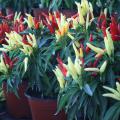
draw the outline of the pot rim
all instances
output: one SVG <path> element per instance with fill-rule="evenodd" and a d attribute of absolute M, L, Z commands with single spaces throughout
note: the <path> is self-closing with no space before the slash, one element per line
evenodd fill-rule
<path fill-rule="evenodd" d="M 57 102 L 57 98 L 43 98 L 32 96 L 28 93 L 27 94 L 28 90 L 29 89 L 27 89 L 24 94 L 25 94 L 25 95 L 28 99 L 33 100 L 46 101 L 52 101 L 50 102 L 55 101 Z"/>

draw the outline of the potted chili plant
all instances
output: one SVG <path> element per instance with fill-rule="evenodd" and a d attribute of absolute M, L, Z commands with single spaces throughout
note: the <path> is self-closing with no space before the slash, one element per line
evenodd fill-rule
<path fill-rule="evenodd" d="M 24 95 L 24 92 L 26 88 L 26 84 L 22 85 L 21 82 L 22 82 L 20 76 L 19 77 L 19 72 L 17 70 L 17 64 L 19 64 L 18 59 L 17 57 L 11 59 L 6 53 L 3 53 L 1 56 L 1 67 L 0 71 L 1 75 L 0 74 L 1 83 L 3 83 L 3 89 L 6 100 L 7 108 L 8 112 L 13 116 L 17 118 L 19 118 L 26 117 L 27 115 L 26 116 L 27 111 L 29 111 L 29 109 L 27 105 L 27 103 L 28 105 L 27 100 Z M 28 116 L 30 116 L 30 114 L 28 113 L 29 115 Z M 17 108 L 15 107 L 16 105 L 17 107 Z M 27 109 L 26 107 L 27 106 Z"/>
<path fill-rule="evenodd" d="M 56 111 L 57 107 L 57 103 L 56 98 L 57 97 L 56 82 L 54 79 L 53 74 L 50 72 L 52 68 L 52 63 L 51 65 L 50 61 L 54 62 L 52 60 L 52 54 L 53 50 L 50 48 L 48 43 L 51 41 L 51 38 L 49 39 L 41 36 L 43 36 L 46 34 L 47 37 L 46 31 L 44 35 L 44 29 L 39 30 L 39 28 L 44 28 L 42 26 L 41 22 L 34 22 L 34 18 L 31 15 L 27 14 L 28 18 L 24 20 L 27 23 L 28 27 L 29 28 L 19 34 L 24 34 L 23 40 L 22 38 L 21 40 L 21 35 L 17 34 L 17 35 L 19 38 L 20 39 L 16 39 L 18 43 L 19 47 L 18 47 L 21 52 L 20 53 L 24 62 L 23 69 L 24 67 L 23 76 L 25 79 L 29 79 L 29 84 L 28 89 L 26 93 L 26 95 L 28 99 L 32 114 L 32 118 L 35 120 L 43 119 L 64 119 L 64 112 L 59 115 L 57 116 L 54 115 Z M 46 111 L 50 111 L 48 113 L 48 116 L 46 115 Z M 37 31 L 40 31 L 39 32 L 39 35 L 38 33 Z M 45 111 L 42 110 L 45 109 Z M 63 116 L 61 115 L 62 114 L 63 114 Z M 49 50 L 48 48 L 49 46 Z M 55 90 L 54 88 L 55 86 Z"/>
<path fill-rule="evenodd" d="M 74 39 L 73 46 L 76 56 L 72 55 L 67 56 L 68 58 L 68 62 L 60 60 L 58 61 L 58 65 L 54 71 L 60 85 L 60 92 L 58 96 L 58 112 L 63 108 L 67 111 L 68 115 L 68 119 L 72 120 L 73 119 L 79 119 L 81 118 L 80 113 L 83 114 L 82 119 L 89 120 L 110 120 L 110 119 L 114 120 L 118 120 L 119 118 L 120 111 L 119 106 L 119 101 L 116 103 L 112 100 L 104 97 L 102 96 L 110 97 L 116 99 L 116 100 L 120 100 L 119 91 L 120 86 L 118 82 L 116 84 L 116 89 L 114 89 L 116 80 L 119 80 L 119 48 L 119 39 L 120 41 L 119 32 L 119 25 L 116 20 L 116 17 L 113 16 L 111 17 L 110 30 L 107 27 L 108 23 L 107 22 L 107 15 L 106 10 L 100 18 L 98 18 L 97 24 L 93 24 L 94 22 L 91 18 L 92 14 L 91 13 L 92 10 L 91 7 L 87 9 L 82 9 L 85 7 L 80 5 L 82 4 L 77 3 L 78 7 L 78 11 L 79 17 L 73 18 L 73 29 L 75 29 L 75 34 L 76 34 L 75 38 Z M 105 90 L 103 89 L 103 85 L 106 90 L 112 92 L 103 94 Z M 77 41 L 75 39 L 80 37 L 80 34 L 83 38 Z M 78 35 L 76 31 L 78 31 L 78 26 L 79 28 L 79 36 L 76 36 Z M 82 33 L 86 33 L 86 37 L 82 35 L 84 34 Z M 93 32 L 94 35 L 89 34 Z M 109 106 L 113 104 L 112 108 Z M 117 114 L 114 113 L 117 111 Z M 100 27 L 98 26 L 96 25 L 100 25 Z M 90 35 L 90 39 L 88 36 Z M 94 25 L 95 27 L 91 26 Z M 77 43 L 80 42 L 79 44 Z M 69 63 L 67 64 L 64 63 Z M 108 87 L 105 86 L 110 86 Z"/>
<path fill-rule="evenodd" d="M 6 42 L 2 43 L 0 50 L 3 51 L 8 52 L 9 56 L 10 54 L 10 58 L 9 58 L 8 56 L 8 61 L 10 62 L 10 59 L 11 58 L 14 57 L 18 57 L 19 59 L 19 64 L 16 65 L 16 72 L 18 71 L 20 77 L 20 82 L 19 80 L 17 81 L 16 79 L 16 81 L 18 85 L 16 86 L 17 90 L 16 88 L 16 93 L 18 93 L 18 95 L 12 92 L 12 91 L 8 93 L 7 94 L 7 89 L 6 85 L 8 84 L 4 83 L 3 87 L 5 91 L 6 92 L 4 92 L 7 98 L 7 104 L 8 110 L 11 114 L 13 116 L 18 118 L 29 117 L 31 116 L 30 111 L 28 104 L 27 98 L 25 97 L 24 93 L 27 87 L 27 81 L 22 79 L 21 71 L 20 67 L 22 63 L 22 59 L 23 60 L 19 49 L 21 45 L 20 46 L 20 42 L 22 42 L 22 36 L 21 36 L 16 32 L 21 32 L 23 30 L 24 26 L 19 19 L 20 15 L 17 15 L 16 13 L 16 18 L 15 18 L 13 23 L 16 24 L 16 20 L 18 23 L 19 24 L 15 27 L 14 25 L 12 26 L 15 31 L 12 31 L 8 33 L 6 32 L 4 40 Z M 12 107 L 14 106 L 18 106 L 18 108 Z M 18 26 L 21 26 L 22 24 L 22 29 Z M 16 43 L 19 41 L 19 42 L 17 45 Z M 13 64 L 11 63 L 9 63 L 9 64 Z M 14 85 L 13 89 L 15 87 Z"/>
<path fill-rule="evenodd" d="M 34 35 L 30 34 L 29 35 L 31 36 L 27 36 L 27 45 L 23 44 L 23 48 L 21 48 L 26 57 L 25 58 L 25 68 L 26 74 L 25 72 L 25 77 L 29 79 L 29 88 L 26 93 L 26 95 L 28 98 L 29 103 L 31 108 L 32 113 L 32 117 L 34 120 L 38 120 L 42 118 L 43 119 L 57 119 L 55 118 L 61 119 L 61 117 L 65 118 L 61 114 L 57 116 L 54 115 L 54 114 L 56 110 L 56 103 L 57 103 L 55 99 L 56 93 L 54 89 L 53 88 L 53 84 L 55 87 L 55 82 L 52 74 L 51 74 L 49 69 L 52 67 L 50 63 L 49 64 L 49 60 L 51 56 L 52 55 L 47 55 L 45 52 L 47 48 L 42 46 L 40 49 L 38 46 L 38 44 Z M 45 112 L 49 111 L 48 112 L 48 113 Z M 44 110 L 46 111 L 43 111 Z"/>

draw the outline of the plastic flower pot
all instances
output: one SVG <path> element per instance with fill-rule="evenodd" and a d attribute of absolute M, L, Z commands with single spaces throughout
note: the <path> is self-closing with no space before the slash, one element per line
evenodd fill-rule
<path fill-rule="evenodd" d="M 59 114 L 55 115 L 57 108 L 57 100 L 49 99 L 42 99 L 35 97 L 33 97 L 27 93 L 26 94 L 26 95 L 28 99 L 32 114 L 32 120 L 67 120 L 67 118 L 64 111 L 60 112 Z"/>
<path fill-rule="evenodd" d="M 62 14 L 66 16 L 68 18 L 72 17 L 73 16 L 77 13 L 76 11 L 68 10 L 63 10 L 59 11 L 63 13 Z"/>
<path fill-rule="evenodd" d="M 47 15 L 48 15 L 48 9 L 35 8 L 33 8 L 33 13 L 34 17 L 35 17 L 40 20 L 41 20 L 45 19 L 43 15 L 43 13 Z"/>
<path fill-rule="evenodd" d="M 27 83 L 25 82 L 22 83 L 19 87 L 18 92 L 19 98 L 15 96 L 15 94 L 11 92 L 7 92 L 7 89 L 6 82 L 3 82 L 3 90 L 5 97 L 6 101 L 6 105 L 8 113 L 12 116 L 16 118 L 30 118 L 31 116 L 31 114 L 27 98 L 26 97 L 24 94 L 25 91 L 27 87 Z"/>
<path fill-rule="evenodd" d="M 34 8 L 33 9 L 33 13 L 34 17 L 36 17 L 38 19 L 45 19 L 43 15 L 43 13 L 47 15 L 49 15 L 49 10 L 48 9 Z M 76 11 L 68 10 L 61 10 L 60 12 L 68 18 L 71 17 L 77 13 Z"/>

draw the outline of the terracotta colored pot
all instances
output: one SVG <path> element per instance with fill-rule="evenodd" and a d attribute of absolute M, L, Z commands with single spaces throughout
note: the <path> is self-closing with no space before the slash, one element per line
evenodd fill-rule
<path fill-rule="evenodd" d="M 77 12 L 76 11 L 68 10 L 61 10 L 60 12 L 68 18 L 69 18 L 76 14 Z"/>
<path fill-rule="evenodd" d="M 16 118 L 30 118 L 31 116 L 30 110 L 27 98 L 26 97 L 24 94 L 24 91 L 25 93 L 27 87 L 27 83 L 22 83 L 19 87 L 18 92 L 19 98 L 18 98 L 14 95 L 15 94 L 11 92 L 7 92 L 7 89 L 6 82 L 3 82 L 3 90 L 6 100 L 6 106 L 8 111 L 10 115 Z"/>
<path fill-rule="evenodd" d="M 28 95 L 26 95 L 28 98 L 29 104 L 31 109 L 32 115 L 32 120 L 67 120 L 67 118 L 64 112 L 63 111 L 60 113 L 56 115 L 55 115 L 57 108 L 57 100 L 49 100 L 45 99 L 47 100 L 42 99 L 34 98 Z"/>
<path fill-rule="evenodd" d="M 48 9 L 43 9 L 37 8 L 33 8 L 33 13 L 34 17 L 36 17 L 38 19 L 44 19 L 44 15 L 43 17 L 42 13 L 45 13 L 47 16 L 49 12 Z M 62 13 L 68 18 L 76 14 L 77 12 L 76 11 L 68 10 L 61 10 L 60 12 Z"/>
<path fill-rule="evenodd" d="M 43 19 L 45 19 L 43 15 L 42 14 L 44 13 L 48 15 L 48 9 L 43 9 L 37 8 L 33 8 L 33 13 L 34 17 L 35 17 L 40 20 Z"/>

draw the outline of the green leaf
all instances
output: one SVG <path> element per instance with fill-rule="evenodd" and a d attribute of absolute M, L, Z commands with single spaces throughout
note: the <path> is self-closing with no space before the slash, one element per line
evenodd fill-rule
<path fill-rule="evenodd" d="M 112 87 L 116 86 L 115 85 L 115 76 L 112 66 L 109 66 L 107 70 L 107 74 L 106 77 L 107 81 L 110 85 Z"/>
<path fill-rule="evenodd" d="M 70 1 L 72 0 L 67 1 L 69 0 L 64 0 L 67 7 L 68 8 L 70 8 L 72 2 Z"/>
<path fill-rule="evenodd" d="M 109 108 L 109 109 L 106 113 L 103 119 L 104 120 L 117 120 L 115 119 L 111 119 L 113 118 L 115 117 L 112 117 L 116 115 L 116 111 L 119 109 L 119 115 L 120 113 L 120 102 L 115 103 L 112 107 Z M 118 116 L 118 112 L 117 114 Z M 117 116 L 116 116 L 116 117 L 117 117 Z"/>
<path fill-rule="evenodd" d="M 49 10 L 54 9 L 52 10 L 57 10 L 58 8 L 56 0 L 52 0 L 52 1 L 49 7 Z"/>
<path fill-rule="evenodd" d="M 76 115 L 78 108 L 78 102 L 75 103 L 77 104 L 75 104 L 69 109 L 67 119 L 70 120 L 75 120 L 73 119 L 77 116 Z"/>
<path fill-rule="evenodd" d="M 81 109 L 82 107 L 82 106 L 87 98 L 88 96 L 84 93 L 86 92 L 83 92 L 80 98 L 79 103 L 78 109 Z"/>
<path fill-rule="evenodd" d="M 115 115 L 113 115 L 112 120 L 119 120 L 120 114 L 120 108 L 118 108 L 115 113 Z"/>
<path fill-rule="evenodd" d="M 64 0 L 58 0 L 58 4 L 57 2 L 58 6 L 58 8 L 62 6 L 61 5 L 63 1 Z"/>
<path fill-rule="evenodd" d="M 64 95 L 60 96 L 61 97 L 57 99 L 59 99 L 58 102 L 58 106 L 56 114 L 58 114 L 63 108 L 66 104 L 70 96 L 70 94 L 62 94 Z"/>
<path fill-rule="evenodd" d="M 80 89 L 77 87 L 67 87 L 69 88 L 65 91 L 61 91 L 63 92 L 59 94 L 58 101 L 58 106 L 57 113 L 61 111 L 65 106 L 68 102 L 69 101 L 70 103 L 69 99 L 72 97 L 74 97 L 75 93 Z M 74 102 L 72 100 L 71 98 L 71 102 Z M 65 93 L 64 94 L 64 92 L 65 92 Z"/>

